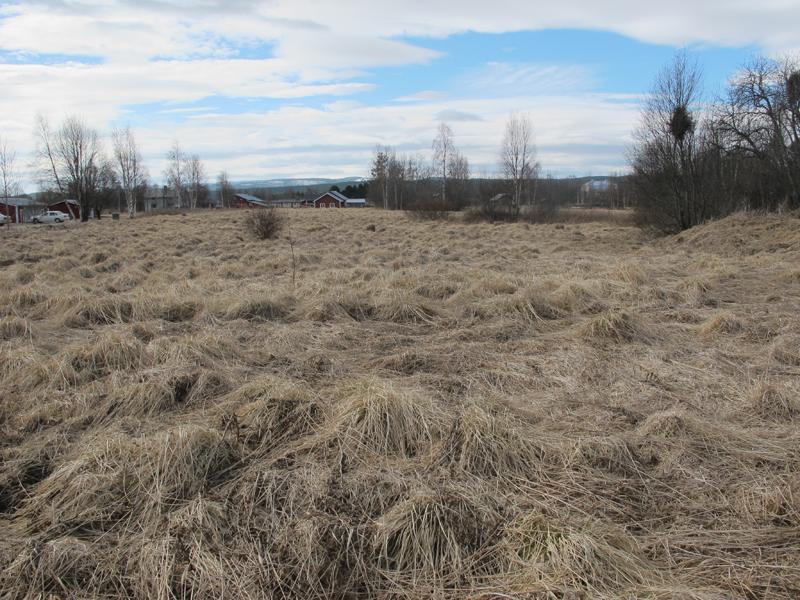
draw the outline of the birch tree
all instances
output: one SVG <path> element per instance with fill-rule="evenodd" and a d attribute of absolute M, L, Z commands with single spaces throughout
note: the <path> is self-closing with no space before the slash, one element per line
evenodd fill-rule
<path fill-rule="evenodd" d="M 201 190 L 206 178 L 204 165 L 196 153 L 186 158 L 184 169 L 187 183 L 187 194 L 189 202 L 189 207 L 193 209 L 197 208 L 198 200 Z"/>
<path fill-rule="evenodd" d="M 376 202 L 382 204 L 384 209 L 388 209 L 389 187 L 389 169 L 390 157 L 393 152 L 389 147 L 382 147 L 378 146 L 375 149 L 373 160 L 371 167 L 371 176 L 372 182 L 369 189 L 370 194 Z"/>
<path fill-rule="evenodd" d="M 37 124 L 38 142 L 37 156 L 40 160 L 40 173 L 44 181 L 65 196 L 73 196 L 78 202 L 81 208 L 81 221 L 88 221 L 91 199 L 98 179 L 96 175 L 102 161 L 101 143 L 97 131 L 89 126 L 79 117 L 71 116 L 66 118 L 60 127 L 53 132 L 44 118 L 40 118 Z"/>
<path fill-rule="evenodd" d="M 800 56 L 787 58 L 782 61 L 759 57 L 750 62 L 731 80 L 727 97 L 717 109 L 716 125 L 728 141 L 727 150 L 756 161 L 764 168 L 764 174 L 777 189 L 769 208 L 774 210 L 783 200 L 792 208 L 800 206 Z"/>
<path fill-rule="evenodd" d="M 134 218 L 136 206 L 135 197 L 137 189 L 146 182 L 147 174 L 133 133 L 129 126 L 122 129 L 113 129 L 112 134 L 114 157 L 114 169 L 118 181 L 124 195 L 129 218 Z"/>
<path fill-rule="evenodd" d="M 640 213 L 655 225 L 668 230 L 682 230 L 701 223 L 711 215 L 707 197 L 701 193 L 702 178 L 699 174 L 698 160 L 702 138 L 698 133 L 698 120 L 696 112 L 700 103 L 701 89 L 701 77 L 699 69 L 684 53 L 680 53 L 659 73 L 642 109 L 641 123 L 635 134 L 636 143 L 631 155 Z"/>
<path fill-rule="evenodd" d="M 536 156 L 533 133 L 533 128 L 529 117 L 523 115 L 513 114 L 508 118 L 502 143 L 500 160 L 502 172 L 511 185 L 513 209 L 519 215 L 523 197 L 536 174 L 537 169 Z"/>
<path fill-rule="evenodd" d="M 4 199 L 10 198 L 19 192 L 19 185 L 18 176 L 16 170 L 16 152 L 0 137 L 0 193 Z"/>
<path fill-rule="evenodd" d="M 226 171 L 221 171 L 217 178 L 221 207 L 226 208 L 230 208 L 232 198 L 234 190 L 229 180 Z"/>
<path fill-rule="evenodd" d="M 446 196 L 447 190 L 447 183 L 449 166 L 452 159 L 455 149 L 452 129 L 445 123 L 440 123 L 438 130 L 437 135 L 432 144 L 434 165 L 437 173 L 441 178 L 441 203 L 444 208 L 447 204 Z"/>
<path fill-rule="evenodd" d="M 167 185 L 174 191 L 178 200 L 179 208 L 184 208 L 184 204 L 187 186 L 187 175 L 185 169 L 186 158 L 179 142 L 175 141 L 167 154 L 168 163 L 165 172 L 165 177 Z"/>

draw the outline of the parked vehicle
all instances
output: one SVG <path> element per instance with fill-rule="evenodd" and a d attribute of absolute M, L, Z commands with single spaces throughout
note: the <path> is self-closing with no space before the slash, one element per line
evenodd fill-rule
<path fill-rule="evenodd" d="M 8 221 L 9 220 L 7 216 L 5 214 L 1 213 L 0 214 L 0 226 L 1 226 L 5 225 Z"/>
<path fill-rule="evenodd" d="M 70 220 L 70 216 L 64 212 L 58 211 L 47 211 L 38 215 L 37 215 L 32 218 L 32 223 L 38 224 L 43 223 L 61 223 Z"/>

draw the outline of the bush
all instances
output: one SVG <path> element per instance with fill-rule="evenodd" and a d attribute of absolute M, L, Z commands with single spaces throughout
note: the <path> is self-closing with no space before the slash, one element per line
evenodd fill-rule
<path fill-rule="evenodd" d="M 552 223 L 559 219 L 559 207 L 553 202 L 541 202 L 533 206 L 529 205 L 522 206 L 518 214 L 508 203 L 498 203 L 484 202 L 464 210 L 462 220 L 466 223 L 476 223 L 487 222 L 491 223 L 504 222 Z"/>
<path fill-rule="evenodd" d="M 407 211 L 408 216 L 414 220 L 425 221 L 434 221 L 443 220 L 445 221 L 450 219 L 450 212 L 443 210 L 430 210 L 415 209 Z"/>
<path fill-rule="evenodd" d="M 275 239 L 283 228 L 285 219 L 272 208 L 268 209 L 253 209 L 246 217 L 244 223 L 246 229 L 258 239 L 264 240 L 271 239 Z"/>

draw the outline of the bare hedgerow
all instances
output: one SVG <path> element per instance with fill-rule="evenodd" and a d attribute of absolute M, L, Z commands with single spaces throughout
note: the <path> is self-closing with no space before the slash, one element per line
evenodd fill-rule
<path fill-rule="evenodd" d="M 261 240 L 276 239 L 286 223 L 283 218 L 274 208 L 268 209 L 254 209 L 245 217 L 244 222 L 245 229 L 255 237 Z"/>

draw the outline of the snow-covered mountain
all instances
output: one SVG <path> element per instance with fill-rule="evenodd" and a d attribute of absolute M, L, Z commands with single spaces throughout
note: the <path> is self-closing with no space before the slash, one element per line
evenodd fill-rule
<path fill-rule="evenodd" d="M 275 179 L 232 181 L 232 185 L 238 190 L 255 189 L 288 188 L 296 188 L 300 189 L 308 187 L 329 186 L 335 185 L 342 188 L 348 185 L 359 185 L 367 180 L 362 177 L 350 177 L 337 179 L 323 178 L 293 178 Z M 212 183 L 209 187 L 216 190 L 216 183 Z"/>

